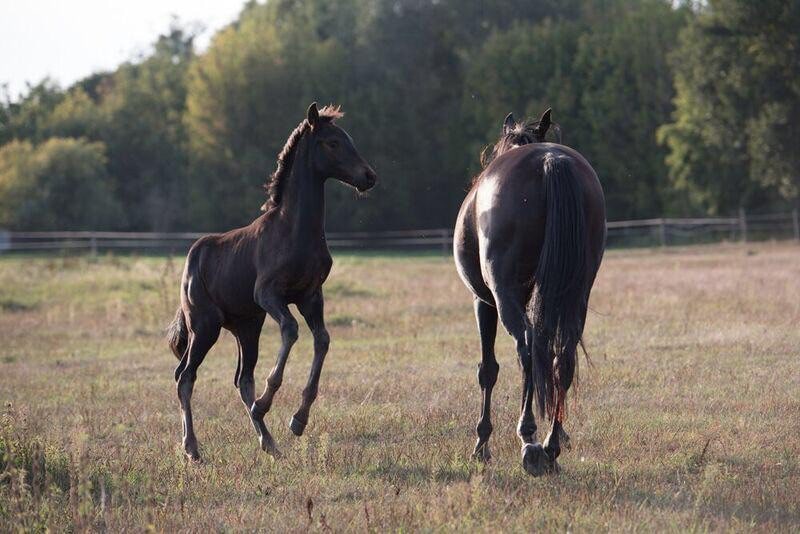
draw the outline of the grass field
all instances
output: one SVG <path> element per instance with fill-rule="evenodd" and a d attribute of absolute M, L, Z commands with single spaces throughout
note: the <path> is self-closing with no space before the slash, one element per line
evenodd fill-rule
<path fill-rule="evenodd" d="M 310 364 L 311 336 L 304 324 L 288 365 L 286 379 L 266 420 L 285 456 L 277 462 L 262 452 L 232 383 L 236 365 L 234 340 L 226 333 L 201 366 L 192 405 L 204 464 L 187 463 L 180 447 L 180 419 L 172 373 L 176 362 L 163 341 L 163 329 L 176 309 L 181 258 L 0 258 L 0 450 L 5 457 L 0 489 L 0 531 L 39 529 L 179 530 L 372 531 L 463 530 L 653 531 L 762 530 L 798 531 L 800 518 L 800 247 L 790 243 L 608 252 L 593 293 L 585 338 L 592 364 L 581 361 L 580 388 L 571 399 L 567 426 L 574 448 L 561 454 L 561 474 L 534 479 L 523 472 L 515 430 L 521 376 L 508 335 L 498 336 L 499 381 L 494 395 L 493 462 L 484 466 L 470 459 L 480 399 L 475 370 L 480 356 L 470 297 L 457 277 L 451 259 L 338 256 L 326 287 L 328 324 L 333 341 L 305 437 L 294 438 L 286 424 L 297 407 Z M 278 350 L 277 328 L 270 323 L 263 332 L 257 378 L 260 388 Z"/>

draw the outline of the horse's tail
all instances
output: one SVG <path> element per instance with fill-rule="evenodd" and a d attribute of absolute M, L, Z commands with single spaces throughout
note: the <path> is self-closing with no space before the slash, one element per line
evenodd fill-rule
<path fill-rule="evenodd" d="M 167 340 L 172 351 L 178 360 L 182 359 L 187 348 L 188 344 L 188 329 L 183 311 L 180 306 L 177 311 L 174 319 L 167 328 Z"/>
<path fill-rule="evenodd" d="M 543 182 L 546 200 L 546 214 L 545 235 L 535 275 L 533 301 L 533 321 L 529 347 L 533 361 L 534 392 L 540 417 L 564 417 L 564 396 L 572 381 L 576 366 L 577 345 L 581 342 L 588 292 L 586 260 L 587 252 L 587 236 L 582 187 L 574 171 L 573 162 L 566 156 L 550 153 L 543 159 Z"/>

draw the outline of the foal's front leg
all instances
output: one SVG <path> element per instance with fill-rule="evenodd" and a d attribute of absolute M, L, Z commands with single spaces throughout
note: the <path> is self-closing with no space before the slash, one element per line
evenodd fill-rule
<path fill-rule="evenodd" d="M 329 348 L 330 337 L 324 323 L 324 297 L 320 288 L 312 295 L 298 304 L 298 308 L 305 319 L 314 337 L 314 356 L 310 373 L 307 384 L 303 391 L 301 406 L 291 419 L 290 428 L 295 435 L 301 436 L 307 424 L 310 408 L 317 396 L 320 377 L 325 358 Z"/>
<path fill-rule="evenodd" d="M 256 295 L 257 302 L 279 325 L 281 333 L 282 344 L 279 350 L 276 363 L 266 380 L 265 389 L 261 396 L 255 400 L 251 409 L 251 414 L 255 422 L 263 422 L 264 415 L 269 411 L 275 394 L 282 384 L 284 370 L 291 349 L 298 337 L 298 325 L 288 308 L 288 304 L 285 298 L 269 291 L 263 291 Z M 271 444 L 262 436 L 262 448 L 267 451 Z"/>

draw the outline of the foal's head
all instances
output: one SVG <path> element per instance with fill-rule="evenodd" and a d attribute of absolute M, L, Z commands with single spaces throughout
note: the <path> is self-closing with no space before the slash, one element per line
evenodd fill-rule
<path fill-rule="evenodd" d="M 307 152 L 308 162 L 315 175 L 321 180 L 333 178 L 355 187 L 360 193 L 371 189 L 377 181 L 376 173 L 355 148 L 351 137 L 342 129 L 335 124 L 335 120 L 344 116 L 339 107 L 328 106 L 318 109 L 315 101 L 308 109 L 307 116 L 292 133 L 278 157 L 278 166 L 265 185 L 268 198 L 261 210 L 268 211 L 280 204 L 284 187 L 292 168 L 301 139 L 307 139 Z"/>
<path fill-rule="evenodd" d="M 356 150 L 352 139 L 349 134 L 335 124 L 334 119 L 341 117 L 343 113 L 337 108 L 325 107 L 320 113 L 315 102 L 308 108 L 307 119 L 310 129 L 310 154 L 314 170 L 324 179 L 333 178 L 355 187 L 360 193 L 369 190 L 376 184 L 377 176 L 372 168 Z"/>
<path fill-rule="evenodd" d="M 547 133 L 551 125 L 551 109 L 547 109 L 538 121 L 528 122 L 516 122 L 512 113 L 508 114 L 504 121 L 500 138 L 492 145 L 487 146 L 481 154 L 480 162 L 484 168 L 496 158 L 506 152 L 519 146 L 534 143 L 544 142 Z M 557 139 L 560 143 L 560 129 L 556 124 L 555 128 Z"/>

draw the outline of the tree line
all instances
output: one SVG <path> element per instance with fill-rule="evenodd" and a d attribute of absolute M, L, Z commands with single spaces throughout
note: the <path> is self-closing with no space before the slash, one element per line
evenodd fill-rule
<path fill-rule="evenodd" d="M 800 185 L 800 33 L 800 0 L 719 0 L 675 2 L 666 0 L 340 0 L 273 0 L 246 3 L 236 20 L 216 33 L 205 51 L 197 52 L 194 34 L 176 21 L 145 56 L 122 64 L 112 72 L 97 72 L 65 89 L 45 78 L 19 98 L 0 100 L 0 229 L 222 230 L 251 221 L 264 200 L 262 185 L 274 167 L 277 153 L 311 101 L 341 104 L 346 115 L 340 122 L 379 174 L 380 183 L 368 200 L 353 201 L 354 193 L 338 184 L 328 185 L 328 228 L 338 230 L 450 227 L 472 176 L 479 171 L 479 152 L 499 135 L 504 115 L 535 118 L 549 106 L 563 133 L 563 142 L 580 150 L 596 168 L 606 191 L 609 219 L 730 213 L 739 209 L 777 209 L 796 204 Z"/>

